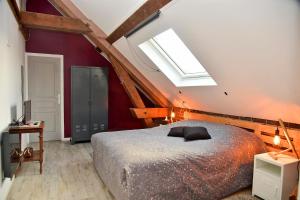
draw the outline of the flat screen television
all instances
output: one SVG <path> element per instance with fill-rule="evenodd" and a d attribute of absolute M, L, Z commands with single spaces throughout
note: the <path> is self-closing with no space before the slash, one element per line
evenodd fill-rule
<path fill-rule="evenodd" d="M 26 100 L 28 101 L 24 101 L 24 114 L 23 123 L 25 124 L 29 124 L 31 120 L 31 100 Z"/>

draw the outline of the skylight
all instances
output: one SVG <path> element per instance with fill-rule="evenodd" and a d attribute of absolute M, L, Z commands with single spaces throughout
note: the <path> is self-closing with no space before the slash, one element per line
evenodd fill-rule
<path fill-rule="evenodd" d="M 172 59 L 177 66 L 183 73 L 184 74 L 203 74 L 207 75 L 207 72 L 182 41 L 171 28 L 168 30 L 154 37 L 153 40 L 166 54 L 168 57 Z"/>
<path fill-rule="evenodd" d="M 139 45 L 139 46 L 143 51 L 160 69 L 177 87 L 192 86 L 205 86 L 216 85 L 216 83 L 201 64 L 187 47 L 184 43 L 174 31 L 172 28 L 162 33 Z"/>

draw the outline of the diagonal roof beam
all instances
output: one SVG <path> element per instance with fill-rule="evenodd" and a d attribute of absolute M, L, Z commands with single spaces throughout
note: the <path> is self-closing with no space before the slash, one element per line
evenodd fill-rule
<path fill-rule="evenodd" d="M 18 23 L 20 20 L 20 10 L 16 1 L 17 0 L 8 0 L 8 3 L 15 17 L 15 18 L 17 21 Z"/>
<path fill-rule="evenodd" d="M 130 32 L 133 29 L 138 26 L 143 22 L 156 13 L 163 7 L 167 4 L 173 0 L 147 0 L 143 5 L 126 20 L 114 31 L 107 37 L 107 41 L 112 44 L 123 36 Z"/>
<path fill-rule="evenodd" d="M 121 64 L 113 57 L 112 56 L 109 58 L 116 73 L 120 79 L 121 82 L 132 103 L 134 107 L 139 108 L 144 108 L 146 107 L 136 87 L 135 88 L 135 84 L 131 79 L 128 74 L 123 68 Z M 143 119 L 144 124 L 148 127 L 153 127 L 153 123 L 152 119 L 148 118 L 147 119 Z"/>
<path fill-rule="evenodd" d="M 30 12 L 26 12 L 22 11 L 21 13 L 20 11 L 20 22 L 24 27 L 29 28 L 41 29 L 48 30 L 65 32 L 78 33 L 86 33 L 91 31 L 88 26 L 88 25 L 84 24 L 81 20 L 75 19 L 68 17 L 52 15 L 47 14 Z"/>
<path fill-rule="evenodd" d="M 19 26 L 19 28 L 25 40 L 29 38 L 28 30 L 25 29 L 20 22 L 21 19 L 19 6 L 18 5 L 16 1 L 17 0 L 7 0 L 12 12 L 13 12 L 13 16 L 14 15 L 17 22 Z"/>
<path fill-rule="evenodd" d="M 113 57 L 118 61 L 133 80 L 135 82 L 161 107 L 168 107 L 172 105 L 166 97 L 148 80 L 139 72 L 133 64 L 129 62 L 129 61 L 124 55 L 120 53 L 118 49 L 111 45 L 106 39 L 106 34 L 94 23 L 90 20 L 69 0 L 49 0 L 63 15 L 74 18 L 80 19 L 84 23 L 88 23 L 90 28 L 93 31 L 85 34 L 89 39 L 92 42 L 98 47 L 106 54 Z"/>

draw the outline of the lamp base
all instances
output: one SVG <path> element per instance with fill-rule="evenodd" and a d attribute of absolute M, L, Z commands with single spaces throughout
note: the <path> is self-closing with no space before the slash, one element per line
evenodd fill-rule
<path fill-rule="evenodd" d="M 278 156 L 283 153 L 286 152 L 293 150 L 291 149 L 293 148 L 289 148 L 282 151 L 278 152 L 268 152 L 268 153 L 274 160 L 278 160 Z"/>

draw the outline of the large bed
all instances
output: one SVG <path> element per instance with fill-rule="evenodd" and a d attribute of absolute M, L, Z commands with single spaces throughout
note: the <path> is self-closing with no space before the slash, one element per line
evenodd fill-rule
<path fill-rule="evenodd" d="M 180 200 L 194 199 L 201 200 L 220 199 L 252 184 L 253 162 L 254 155 L 260 153 L 265 152 L 265 144 L 253 133 L 237 127 L 213 123 L 196 121 L 182 121 L 172 124 L 146 129 L 99 133 L 92 136 L 92 142 L 94 165 L 100 176 L 103 181 L 117 200 L 144 200 L 148 199 L 167 200 L 181 199 Z M 212 139 L 191 141 L 185 142 L 183 138 L 173 137 L 168 137 L 169 129 L 177 126 L 201 126 L 206 127 Z"/>

